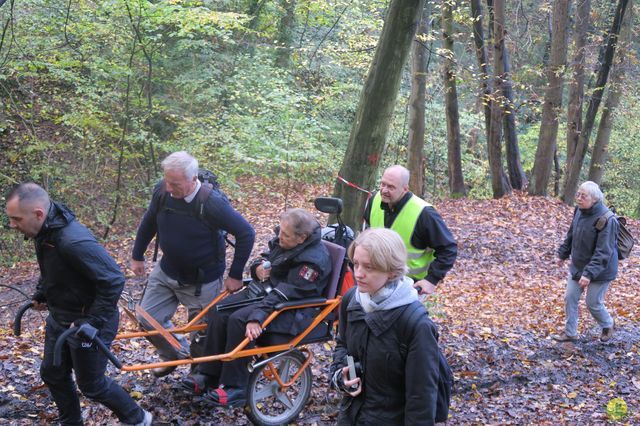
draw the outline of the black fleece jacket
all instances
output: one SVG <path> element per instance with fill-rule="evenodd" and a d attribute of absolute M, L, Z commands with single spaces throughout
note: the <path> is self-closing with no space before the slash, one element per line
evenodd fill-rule
<path fill-rule="evenodd" d="M 74 322 L 78 324 L 87 322 L 99 329 L 108 320 L 112 318 L 117 308 L 117 302 L 124 287 L 125 279 L 118 265 L 88 229 L 77 221 L 74 214 L 63 204 L 52 203 L 45 221 L 39 233 L 35 238 L 35 247 L 41 275 L 33 300 L 45 302 L 52 317 L 60 324 L 66 326 Z"/>

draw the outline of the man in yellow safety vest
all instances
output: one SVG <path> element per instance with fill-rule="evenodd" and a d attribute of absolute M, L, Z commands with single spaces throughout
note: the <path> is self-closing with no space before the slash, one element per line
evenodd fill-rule
<path fill-rule="evenodd" d="M 415 195 L 409 191 L 409 182 L 410 172 L 404 167 L 397 164 L 386 169 L 381 180 L 380 190 L 374 194 L 367 204 L 363 217 L 369 227 L 385 227 L 396 231 L 402 238 L 408 251 L 408 276 L 412 278 L 420 294 L 427 295 L 435 292 L 435 287 L 452 267 L 457 255 L 457 245 L 452 234 L 441 217 L 433 206 Z"/>

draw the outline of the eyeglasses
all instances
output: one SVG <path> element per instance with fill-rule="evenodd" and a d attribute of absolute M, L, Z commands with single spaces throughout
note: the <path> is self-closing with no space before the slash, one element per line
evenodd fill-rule
<path fill-rule="evenodd" d="M 575 198 L 585 198 L 589 197 L 589 194 L 581 192 L 577 192 L 575 195 Z"/>

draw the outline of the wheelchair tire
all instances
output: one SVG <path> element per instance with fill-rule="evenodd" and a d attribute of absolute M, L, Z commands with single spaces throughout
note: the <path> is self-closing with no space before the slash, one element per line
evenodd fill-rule
<path fill-rule="evenodd" d="M 294 383 L 283 392 L 275 379 L 271 378 L 269 364 L 255 368 L 250 377 L 247 395 L 247 415 L 253 424 L 267 426 L 288 424 L 295 420 L 306 404 L 310 395 L 312 383 L 312 374 L 310 366 L 306 368 Z M 277 371 L 284 383 L 288 382 L 299 370 L 306 360 L 304 355 L 296 350 L 275 359 L 271 363 Z"/>

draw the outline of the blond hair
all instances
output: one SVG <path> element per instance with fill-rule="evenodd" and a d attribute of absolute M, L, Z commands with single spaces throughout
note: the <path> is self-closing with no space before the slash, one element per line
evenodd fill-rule
<path fill-rule="evenodd" d="M 366 250 L 369 255 L 371 266 L 375 270 L 391 274 L 394 279 L 405 275 L 407 271 L 407 251 L 404 243 L 398 233 L 392 230 L 385 228 L 370 228 L 361 233 L 349 247 L 348 252 L 349 258 L 353 261 L 354 254 L 356 247 L 360 247 Z"/>

